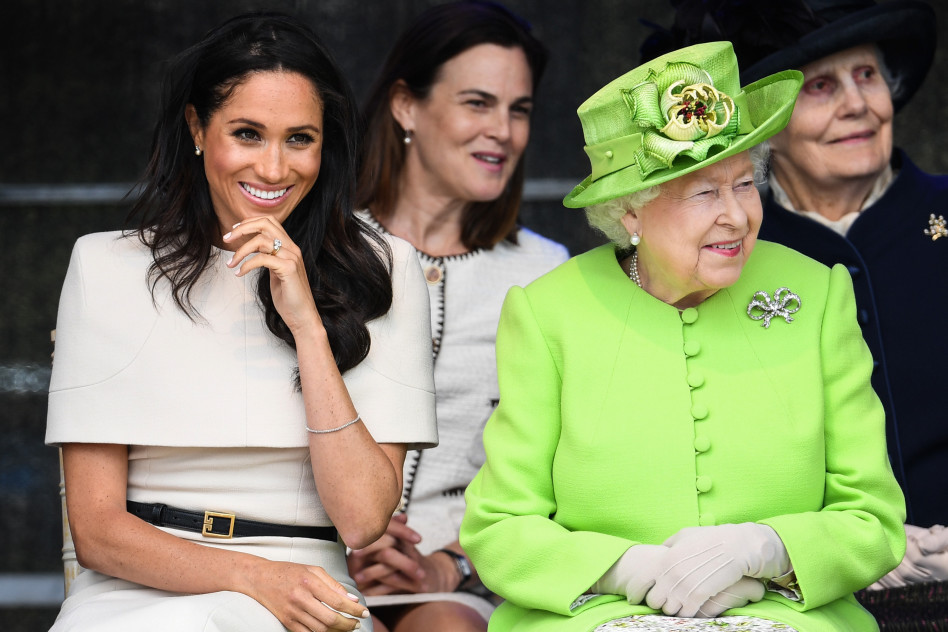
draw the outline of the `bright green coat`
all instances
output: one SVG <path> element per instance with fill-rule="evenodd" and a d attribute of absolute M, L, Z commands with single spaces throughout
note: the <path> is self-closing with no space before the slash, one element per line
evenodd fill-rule
<path fill-rule="evenodd" d="M 804 600 L 796 603 L 770 591 L 762 602 L 726 612 L 759 616 L 790 624 L 801 632 L 876 630 L 875 621 L 850 595 L 895 567 L 904 553 L 904 502 L 886 456 L 883 410 L 869 383 L 873 363 L 857 324 L 851 279 L 841 265 L 831 269 L 781 246 L 759 241 L 738 282 L 682 313 L 631 284 L 608 245 L 580 255 L 524 288 L 512 287 L 505 301 L 496 342 L 501 400 L 484 433 L 487 461 L 466 491 L 467 510 L 459 536 L 486 586 L 506 599 L 491 618 L 490 631 L 587 631 L 612 618 L 655 611 L 614 596 L 598 597 L 571 610 L 571 606 L 633 543 L 660 543 L 683 527 L 752 521 L 771 525 L 785 542 Z M 772 294 L 783 286 L 798 294 L 802 305 L 789 322 L 777 315 L 767 329 L 747 315 L 748 305 L 758 290 Z"/>

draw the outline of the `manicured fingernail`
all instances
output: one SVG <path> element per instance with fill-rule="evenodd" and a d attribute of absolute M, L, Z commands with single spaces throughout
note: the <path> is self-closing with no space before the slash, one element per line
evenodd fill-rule
<path fill-rule="evenodd" d="M 347 597 L 351 599 L 353 601 L 358 601 L 358 597 L 355 595 L 351 593 L 347 593 Z"/>
<path fill-rule="evenodd" d="M 226 265 L 229 266 L 233 263 L 234 259 L 233 255 L 229 260 L 228 260 Z"/>
<path fill-rule="evenodd" d="M 228 234 L 223 235 L 223 239 L 229 239 L 232 233 L 230 232 L 226 233 Z"/>
<path fill-rule="evenodd" d="M 361 615 L 362 618 L 366 618 L 369 617 L 370 614 L 368 610 L 363 610 L 362 614 Z"/>
<path fill-rule="evenodd" d="M 357 621 L 353 629 L 360 629 L 361 627 L 361 623 Z"/>
<path fill-rule="evenodd" d="M 232 226 L 232 229 L 234 229 L 241 225 L 240 221 Z"/>

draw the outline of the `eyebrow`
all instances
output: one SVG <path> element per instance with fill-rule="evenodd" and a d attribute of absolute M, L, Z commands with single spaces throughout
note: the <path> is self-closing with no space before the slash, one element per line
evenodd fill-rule
<path fill-rule="evenodd" d="M 260 129 L 267 129 L 266 125 L 246 118 L 237 118 L 227 122 L 230 124 L 245 124 Z M 306 125 L 294 126 L 287 129 L 287 132 L 294 133 L 306 130 L 310 130 L 318 134 L 321 133 L 319 127 L 307 124 Z"/>
<path fill-rule="evenodd" d="M 497 97 L 489 92 L 477 89 L 466 89 L 458 92 L 458 95 L 476 95 L 482 98 L 493 102 L 497 102 Z M 530 96 L 522 96 L 514 101 L 515 104 L 523 104 L 525 103 L 532 104 L 534 99 Z"/>

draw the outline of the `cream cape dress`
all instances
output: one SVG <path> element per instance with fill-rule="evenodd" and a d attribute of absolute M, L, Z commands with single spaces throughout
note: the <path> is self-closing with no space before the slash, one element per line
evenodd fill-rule
<path fill-rule="evenodd" d="M 326 526 L 331 524 L 319 500 L 310 462 L 302 396 L 294 389 L 295 352 L 268 331 L 254 292 L 256 273 L 239 278 L 225 264 L 232 254 L 217 249 L 191 297 L 201 317 L 191 321 L 173 302 L 165 285 L 159 283 L 153 299 L 145 280 L 151 254 L 135 237 L 103 233 L 84 236 L 75 246 L 62 293 L 57 324 L 57 349 L 49 396 L 47 443 L 116 443 L 129 445 L 128 499 L 143 502 L 159 502 L 184 509 L 233 513 L 241 518 L 293 525 Z M 367 358 L 343 376 L 355 405 L 376 441 L 422 448 L 437 445 L 427 292 L 413 247 L 388 236 L 393 255 L 393 304 L 388 314 L 367 324 L 373 341 Z M 53 630 L 283 631 L 283 627 L 266 609 L 244 594 L 226 592 L 198 595 L 167 593 L 84 569 L 75 580 Z M 162 528 L 178 537 L 273 559 L 322 566 L 357 595 L 346 569 L 344 544 L 303 538 L 258 537 L 208 541 L 198 533 Z"/>

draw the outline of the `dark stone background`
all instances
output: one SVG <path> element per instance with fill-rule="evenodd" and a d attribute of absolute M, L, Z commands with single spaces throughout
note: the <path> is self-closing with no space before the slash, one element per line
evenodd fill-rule
<path fill-rule="evenodd" d="M 303 16 L 324 37 L 362 97 L 399 30 L 429 2 L 424 0 L 306 0 L 265 2 L 221 0 L 198 2 L 183 0 L 7 0 L 4 32 L 0 41 L 0 122 L 4 120 L 0 161 L 0 301 L 0 508 L 0 573 L 60 573 L 60 537 L 57 451 L 43 445 L 50 329 L 54 328 L 59 292 L 73 241 L 84 233 L 121 228 L 127 208 L 124 204 L 13 203 L 1 194 L 13 184 L 132 183 L 144 166 L 154 116 L 161 62 L 193 42 L 210 27 L 230 16 L 251 8 L 273 8 Z M 671 19 L 666 0 L 509 0 L 507 4 L 532 22 L 538 35 L 551 49 L 551 60 L 540 90 L 527 162 L 529 178 L 578 181 L 588 173 L 576 107 L 599 87 L 638 63 L 638 47 L 646 32 L 639 17 L 666 24 Z M 940 145 L 948 138 L 942 128 L 948 84 L 940 79 L 948 68 L 944 44 L 923 89 L 898 117 L 896 139 L 925 170 L 948 172 L 948 157 Z M 522 212 L 523 223 L 566 244 L 575 255 L 601 242 L 585 225 L 581 212 L 563 208 L 556 200 L 526 202 Z M 55 608 L 0 608 L 0 631 L 45 630 L 55 616 Z M 948 3 L 931 1 L 941 25 L 948 23 Z"/>

